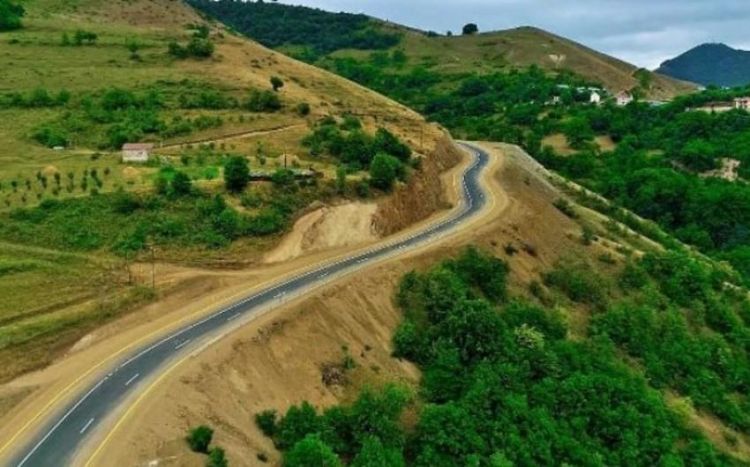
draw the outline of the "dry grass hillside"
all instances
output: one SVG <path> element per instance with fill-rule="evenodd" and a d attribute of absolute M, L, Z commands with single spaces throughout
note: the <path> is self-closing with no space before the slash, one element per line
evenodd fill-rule
<path fill-rule="evenodd" d="M 253 421 L 254 414 L 269 407 L 283 412 L 290 406 L 306 400 L 321 408 L 352 400 L 362 387 L 396 381 L 416 388 L 421 374 L 412 364 L 392 357 L 392 335 L 402 316 L 393 299 L 400 279 L 410 270 L 424 271 L 468 245 L 475 245 L 507 261 L 511 269 L 510 285 L 512 293 L 535 300 L 529 292 L 531 283 L 540 283 L 542 274 L 563 263 L 584 263 L 607 281 L 614 280 L 631 252 L 643 252 L 655 247 L 648 240 L 618 224 L 603 215 L 570 201 L 580 216 L 573 220 L 554 206 L 571 189 L 551 182 L 550 174 L 517 148 L 501 144 L 486 144 L 503 161 L 493 179 L 498 208 L 479 225 L 438 246 L 373 268 L 368 272 L 336 284 L 249 325 L 187 362 L 145 399 L 107 447 L 108 458 L 124 465 L 201 465 L 202 457 L 189 452 L 183 440 L 186 429 L 205 422 L 216 429 L 215 443 L 225 448 L 232 465 L 263 465 L 267 457 L 272 466 L 282 461 L 271 440 L 263 435 Z M 708 435 L 717 446 L 746 461 L 750 452 L 747 438 L 701 412 L 692 411 L 691 423 Z M 588 307 L 559 301 L 559 311 L 564 314 L 574 339 L 583 339 L 592 313 Z M 580 240 L 584 227 L 596 233 L 596 239 L 588 246 Z M 554 290 L 544 287 L 544 300 L 560 301 Z M 740 441 L 730 447 L 722 436 L 729 432 Z M 341 370 L 344 358 L 351 358 L 355 364 Z"/>
<path fill-rule="evenodd" d="M 589 48 L 581 44 L 534 27 L 523 27 L 468 36 L 430 37 L 421 32 L 388 23 L 383 28 L 401 33 L 404 39 L 399 47 L 403 48 L 407 55 L 437 71 L 449 73 L 460 73 L 471 71 L 486 73 L 512 68 L 520 68 L 536 65 L 548 71 L 569 70 L 592 81 L 600 82 L 612 93 L 635 88 L 639 83 L 634 75 L 639 68 L 631 64 Z M 649 98 L 665 99 L 694 90 L 695 85 L 658 74 L 653 74 Z M 339 53 L 349 54 L 355 52 L 348 51 Z"/>
<path fill-rule="evenodd" d="M 418 152 L 428 154 L 425 166 L 429 172 L 433 150 L 443 142 L 443 132 L 416 113 L 376 93 L 327 72 L 289 58 L 212 24 L 208 35 L 216 50 L 211 58 L 178 60 L 168 53 L 170 41 L 187 45 L 197 25 L 206 24 L 199 14 L 180 0 L 28 0 L 22 29 L 0 34 L 0 96 L 33 96 L 40 90 L 54 97 L 65 91 L 74 105 L 0 106 L 0 215 L 9 220 L 17 208 L 34 208 L 45 200 L 94 199 L 89 192 L 109 193 L 121 190 L 142 196 L 152 192 L 157 174 L 165 165 L 181 169 L 205 194 L 222 193 L 220 175 L 225 154 L 244 155 L 255 169 L 262 163 L 270 171 L 289 161 L 297 167 L 314 167 L 324 174 L 325 183 L 332 183 L 338 160 L 311 156 L 300 141 L 321 116 L 357 115 L 367 132 L 385 126 Z M 111 319 L 159 296 L 143 286 L 152 284 L 148 274 L 130 274 L 140 266 L 104 247 L 78 249 L 62 247 L 65 241 L 82 237 L 89 226 L 95 230 L 101 213 L 80 210 L 81 226 L 72 222 L 63 242 L 50 246 L 23 234 L 0 242 L 0 330 L 0 381 L 51 363 L 88 332 Z M 271 91 L 270 77 L 280 77 L 285 85 L 278 91 L 283 107 L 277 112 L 250 111 L 242 106 L 192 109 L 170 105 L 159 112 L 165 123 L 204 118 L 218 120 L 222 123 L 171 136 L 147 134 L 143 139 L 156 143 L 158 160 L 144 165 L 122 164 L 117 146 L 103 147 L 97 143 L 107 138 L 106 125 L 89 122 L 65 147 L 47 148 L 33 136 L 42 125 L 59 125 L 82 113 L 88 95 L 96 99 L 114 87 L 144 96 L 153 89 L 175 101 L 175 93 L 207 89 L 241 102 L 251 89 Z M 208 251 L 213 267 L 239 267 L 261 261 L 263 254 L 275 246 L 281 234 L 258 238 L 241 238 L 225 248 Z M 171 253 L 157 250 L 156 261 L 203 261 L 205 254 L 178 245 Z M 94 43 L 73 44 L 78 30 L 97 35 Z M 270 186 L 252 186 L 256 196 L 267 196 Z M 245 212 L 237 196 L 227 202 L 241 212 Z M 438 203 L 427 204 L 425 215 L 441 207 Z M 301 103 L 310 104 L 309 115 L 298 110 Z M 87 176 L 97 172 L 96 186 Z M 380 205 L 387 197 L 372 200 Z M 119 235 L 115 230 L 102 237 Z M 413 183 L 423 183 L 417 174 Z M 135 58 L 131 48 L 137 43 Z"/>

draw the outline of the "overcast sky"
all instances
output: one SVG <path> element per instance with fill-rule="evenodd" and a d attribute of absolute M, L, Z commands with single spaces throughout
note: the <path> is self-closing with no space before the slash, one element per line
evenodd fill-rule
<path fill-rule="evenodd" d="M 334 11 L 359 12 L 426 30 L 459 31 L 466 22 L 476 22 L 482 31 L 510 28 L 523 25 L 536 26 L 564 36 L 640 66 L 654 69 L 663 61 L 704 42 L 723 42 L 737 48 L 750 49 L 750 0 L 281 0 L 285 3 L 308 5 Z"/>

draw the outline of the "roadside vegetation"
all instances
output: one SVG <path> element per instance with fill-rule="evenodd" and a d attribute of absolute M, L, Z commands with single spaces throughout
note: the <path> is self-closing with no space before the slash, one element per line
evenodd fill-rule
<path fill-rule="evenodd" d="M 549 272 L 547 295 L 559 305 L 535 303 L 506 291 L 507 264 L 473 248 L 425 272 L 408 274 L 402 281 L 396 298 L 405 318 L 393 337 L 395 357 L 409 359 L 421 368 L 423 376 L 417 391 L 395 385 L 364 389 L 353 403 L 331 407 L 320 412 L 307 403 L 293 406 L 282 416 L 270 410 L 256 416 L 256 423 L 284 454 L 285 466 L 376 465 L 529 465 L 568 463 L 572 465 L 730 465 L 735 461 L 716 450 L 708 440 L 692 428 L 686 412 L 668 404 L 663 388 L 687 396 L 697 407 L 712 412 L 740 432 L 746 432 L 749 412 L 745 395 L 750 379 L 745 341 L 750 328 L 742 316 L 747 313 L 748 299 L 723 290 L 720 271 L 683 253 L 656 253 L 628 261 L 620 270 L 618 284 L 611 288 L 589 266 L 564 263 Z M 572 336 L 562 305 L 569 299 L 576 310 L 598 310 L 583 336 Z M 722 309 L 721 317 L 694 311 L 709 306 Z M 591 295 L 602 297 L 592 303 Z"/>

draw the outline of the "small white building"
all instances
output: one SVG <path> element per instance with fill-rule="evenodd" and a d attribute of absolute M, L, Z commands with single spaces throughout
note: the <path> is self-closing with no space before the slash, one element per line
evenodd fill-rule
<path fill-rule="evenodd" d="M 592 91 L 590 95 L 590 101 L 589 99 L 590 104 L 596 105 L 600 105 L 602 102 L 602 95 L 597 91 Z"/>
<path fill-rule="evenodd" d="M 137 162 L 139 163 L 148 162 L 154 146 L 153 144 L 145 143 L 129 143 L 122 146 L 122 158 L 123 162 Z"/>
<path fill-rule="evenodd" d="M 626 106 L 635 100 L 633 96 L 630 92 L 626 91 L 620 91 L 616 96 L 616 102 L 618 106 Z"/>
<path fill-rule="evenodd" d="M 742 97 L 738 98 L 734 98 L 734 105 L 736 109 L 745 110 L 750 110 L 750 97 Z"/>

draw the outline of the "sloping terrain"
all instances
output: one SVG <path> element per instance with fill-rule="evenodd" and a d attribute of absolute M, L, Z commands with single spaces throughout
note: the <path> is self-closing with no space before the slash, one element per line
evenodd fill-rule
<path fill-rule="evenodd" d="M 651 241 L 600 214 L 573 202 L 561 211 L 560 198 L 577 191 L 552 182 L 549 173 L 516 148 L 506 145 L 492 145 L 493 150 L 504 159 L 494 176 L 498 208 L 482 224 L 436 248 L 373 269 L 370 273 L 344 281 L 243 329 L 186 364 L 147 397 L 107 443 L 107 454 L 122 464 L 200 465 L 205 457 L 189 452 L 183 438 L 187 430 L 203 423 L 216 429 L 213 444 L 226 450 L 231 465 L 261 465 L 266 462 L 277 463 L 281 460 L 273 444 L 253 422 L 254 415 L 268 408 L 281 413 L 305 400 L 320 408 L 352 403 L 360 389 L 396 382 L 415 390 L 422 376 L 410 363 L 392 356 L 394 350 L 392 336 L 403 316 L 393 300 L 402 276 L 412 270 L 424 271 L 470 244 L 505 260 L 510 267 L 509 292 L 555 308 L 563 317 L 572 341 L 586 340 L 592 320 L 602 311 L 591 305 L 566 299 L 555 285 L 542 279 L 549 271 L 584 264 L 601 287 L 612 287 L 630 258 L 661 249 Z M 747 461 L 750 451 L 747 434 L 731 428 L 708 413 L 695 409 L 691 400 L 667 391 L 665 398 L 691 427 L 701 430 L 717 448 Z M 426 409 L 421 404 L 407 409 L 400 422 L 413 430 L 417 413 Z M 446 443 L 464 431 L 446 433 Z M 445 450 L 457 456 L 460 448 Z M 584 302 L 594 296 L 583 295 Z M 610 401 L 614 410 L 618 403 Z M 517 455 L 511 448 L 507 454 Z"/>
<path fill-rule="evenodd" d="M 366 186 L 367 167 L 352 168 L 336 189 L 337 168 L 342 161 L 328 155 L 314 155 L 302 142 L 318 120 L 326 116 L 356 120 L 367 135 L 385 127 L 413 149 L 424 153 L 425 174 L 434 166 L 430 155 L 444 137 L 443 132 L 406 107 L 335 75 L 287 57 L 240 36 L 217 24 L 210 25 L 185 2 L 169 0 L 98 1 L 28 0 L 20 29 L 0 33 L 0 203 L 0 293 L 5 299 L 0 309 L 0 381 L 49 364 L 88 332 L 119 315 L 159 298 L 159 290 L 150 290 L 153 281 L 142 262 L 200 264 L 215 268 L 237 268 L 260 262 L 310 204 L 358 201 L 382 204 L 390 195 Z M 225 165 L 230 157 L 245 159 L 263 178 L 240 193 L 228 193 L 221 180 Z M 146 141 L 156 145 L 151 161 L 145 164 L 121 162 L 121 144 Z M 315 181 L 269 183 L 270 176 L 288 167 L 294 170 L 314 169 Z M 179 171 L 188 185 L 183 197 L 170 192 L 173 178 Z M 427 201 L 419 219 L 443 206 Z M 417 170 L 409 183 L 422 184 Z M 439 171 L 457 161 L 442 160 Z"/>
<path fill-rule="evenodd" d="M 521 27 L 515 29 L 464 36 L 444 37 L 431 37 L 412 31 L 404 31 L 403 47 L 408 56 L 417 57 L 419 61 L 445 72 L 479 71 L 484 73 L 507 69 L 528 67 L 534 65 L 551 72 L 570 71 L 592 82 L 600 83 L 612 93 L 635 88 L 639 85 L 636 66 L 594 50 L 581 44 L 534 27 Z M 648 97 L 665 99 L 694 89 L 693 85 L 658 74 L 652 74 L 650 86 L 647 92 Z"/>
<path fill-rule="evenodd" d="M 262 43 L 284 50 L 310 62 L 317 62 L 324 56 L 362 58 L 374 50 L 389 51 L 402 50 L 413 64 L 441 74 L 490 73 L 528 67 L 534 65 L 551 72 L 570 71 L 591 82 L 599 83 L 613 93 L 636 88 L 640 85 L 639 74 L 649 74 L 650 80 L 646 95 L 655 99 L 665 99 L 694 89 L 694 85 L 657 74 L 651 74 L 623 61 L 591 49 L 586 46 L 533 27 L 528 27 L 471 35 L 443 36 L 360 15 L 327 12 L 317 9 L 260 2 L 243 3 L 228 1 L 191 0 L 193 5 Z M 332 24 L 332 30 L 309 30 L 309 24 L 325 19 Z M 348 28 L 348 36 L 342 34 Z"/>
<path fill-rule="evenodd" d="M 691 81 L 706 86 L 736 87 L 750 84 L 750 51 L 736 49 L 721 43 L 702 44 L 672 59 L 665 61 L 656 71 L 662 74 L 678 79 Z"/>

